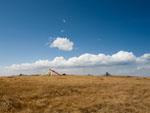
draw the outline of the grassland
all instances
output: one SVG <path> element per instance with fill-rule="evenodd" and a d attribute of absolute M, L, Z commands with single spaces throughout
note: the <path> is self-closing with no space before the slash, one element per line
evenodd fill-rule
<path fill-rule="evenodd" d="M 150 113 L 150 78 L 126 77 L 109 77 L 77 76 L 59 76 L 55 77 L 41 76 L 19 76 L 17 77 L 0 77 L 0 113 Z"/>

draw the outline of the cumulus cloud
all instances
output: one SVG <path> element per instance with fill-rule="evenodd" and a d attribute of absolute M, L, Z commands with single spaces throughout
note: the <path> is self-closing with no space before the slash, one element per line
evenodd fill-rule
<path fill-rule="evenodd" d="M 12 66 L 8 66 L 4 67 L 7 69 L 14 70 L 31 70 L 40 68 L 44 68 L 48 66 L 50 66 L 50 62 L 47 60 L 39 60 L 33 63 L 29 63 L 15 64 L 10 65 Z"/>
<path fill-rule="evenodd" d="M 148 53 L 147 53 L 143 55 L 137 58 L 136 57 L 136 62 L 138 66 L 138 69 L 146 69 L 144 68 L 148 69 L 146 68 L 150 67 L 150 54 Z"/>
<path fill-rule="evenodd" d="M 98 54 L 97 55 L 93 54 L 86 53 L 81 55 L 77 57 L 72 57 L 68 59 L 65 59 L 65 58 L 61 56 L 62 57 L 56 57 L 52 60 L 40 60 L 33 63 L 14 64 L 10 66 L 6 67 L 9 69 L 17 70 L 27 70 L 36 68 L 53 67 L 59 68 L 70 67 L 83 67 L 92 66 L 111 65 L 123 65 L 123 64 L 135 62 L 136 58 L 131 52 L 120 51 L 115 54 L 112 55 Z"/>
<path fill-rule="evenodd" d="M 66 37 L 57 37 L 50 45 L 51 48 L 59 48 L 57 49 L 65 51 L 69 51 L 73 50 L 74 43 L 68 38 Z"/>
<path fill-rule="evenodd" d="M 144 54 L 141 58 L 148 60 L 150 60 L 150 54 L 146 53 L 148 54 Z"/>
<path fill-rule="evenodd" d="M 63 57 L 56 57 L 52 60 L 39 60 L 35 62 L 31 63 L 14 64 L 9 66 L 6 66 L 5 69 L 11 71 L 9 72 L 14 72 L 18 73 L 30 71 L 31 72 L 33 71 L 37 72 L 36 69 L 39 72 L 47 71 L 49 67 L 54 68 L 61 70 L 65 70 L 65 72 L 72 72 L 79 73 L 83 74 L 88 73 L 100 74 L 104 72 L 104 71 L 108 71 L 112 72 L 116 74 L 134 74 L 144 67 L 144 69 L 146 69 L 150 67 L 150 65 L 149 54 L 145 54 L 139 57 L 136 57 L 132 52 L 120 51 L 116 53 L 111 55 L 106 55 L 101 53 L 99 54 L 92 54 L 86 53 L 81 55 L 77 57 L 73 57 L 66 59 Z M 88 72 L 91 68 L 93 71 Z M 149 70 L 148 71 L 149 73 Z"/>
<path fill-rule="evenodd" d="M 138 58 L 140 59 L 137 60 L 142 61 L 150 61 L 150 54 L 146 53 L 148 54 L 145 54 Z"/>

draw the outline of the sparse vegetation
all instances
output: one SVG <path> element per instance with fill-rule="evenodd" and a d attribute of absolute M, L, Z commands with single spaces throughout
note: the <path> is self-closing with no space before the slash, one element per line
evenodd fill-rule
<path fill-rule="evenodd" d="M 0 113 L 150 113 L 150 78 L 126 77 L 116 77 L 110 76 L 110 77 L 80 76 L 51 76 L 53 77 L 45 76 L 17 76 L 12 78 L 8 77 L 0 77 Z"/>

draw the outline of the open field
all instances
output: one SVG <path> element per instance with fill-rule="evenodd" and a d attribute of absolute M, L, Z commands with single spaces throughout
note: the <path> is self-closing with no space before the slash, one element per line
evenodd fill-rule
<path fill-rule="evenodd" d="M 150 78 L 126 77 L 105 77 L 83 76 L 57 76 L 53 77 L 43 76 L 19 76 L 17 77 L 0 77 L 0 113 L 150 113 Z"/>

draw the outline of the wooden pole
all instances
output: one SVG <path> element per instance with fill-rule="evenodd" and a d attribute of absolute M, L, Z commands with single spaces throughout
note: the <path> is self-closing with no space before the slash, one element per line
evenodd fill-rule
<path fill-rule="evenodd" d="M 52 76 L 52 74 L 53 74 L 51 70 L 50 71 L 50 76 Z"/>
<path fill-rule="evenodd" d="M 57 76 L 58 75 L 60 76 L 62 75 L 57 72 L 51 69 L 49 69 L 50 73 L 50 75 L 51 77 L 54 72 Z"/>

